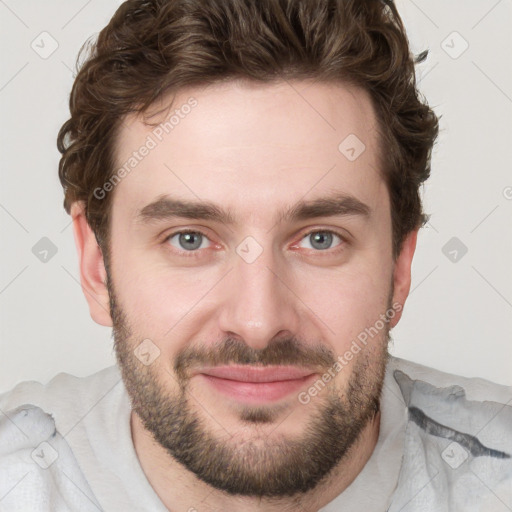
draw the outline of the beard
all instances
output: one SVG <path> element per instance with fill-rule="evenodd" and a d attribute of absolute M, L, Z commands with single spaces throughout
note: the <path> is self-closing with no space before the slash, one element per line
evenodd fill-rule
<path fill-rule="evenodd" d="M 176 355 L 173 366 L 174 374 L 162 364 L 143 365 L 134 354 L 134 350 L 145 337 L 132 328 L 116 297 L 110 277 L 107 270 L 107 285 L 109 291 L 115 353 L 132 409 L 139 417 L 145 428 L 168 454 L 202 481 L 216 489 L 232 495 L 265 498 L 289 497 L 309 491 L 319 485 L 341 461 L 379 411 L 380 398 L 388 356 L 389 326 L 354 358 L 350 364 L 354 365 L 352 375 L 343 391 L 331 383 L 307 406 L 316 408 L 298 438 L 275 433 L 280 423 L 286 419 L 282 412 L 290 406 L 241 406 L 237 411 L 243 433 L 214 433 L 219 424 L 213 415 L 198 402 L 190 391 L 190 370 L 195 367 L 224 364 L 317 366 L 329 370 L 337 360 L 335 354 L 324 346 L 301 343 L 295 338 L 275 339 L 262 349 L 257 350 L 236 339 L 228 338 L 214 346 L 185 348 Z M 167 373 L 179 384 L 172 393 L 162 382 Z M 264 435 L 259 427 L 274 424 L 270 434 Z"/>

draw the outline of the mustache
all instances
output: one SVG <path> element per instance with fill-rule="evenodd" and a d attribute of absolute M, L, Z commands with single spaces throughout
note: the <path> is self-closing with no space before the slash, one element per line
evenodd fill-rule
<path fill-rule="evenodd" d="M 337 359 L 333 351 L 323 345 L 318 344 L 314 345 L 302 343 L 293 338 L 289 338 L 273 341 L 262 349 L 256 349 L 234 338 L 228 338 L 218 344 L 206 347 L 187 347 L 177 355 L 174 365 L 174 371 L 181 380 L 187 379 L 192 369 L 203 366 L 215 366 L 232 364 L 241 365 L 258 365 L 262 366 L 279 365 L 293 365 L 311 367 L 329 368 L 334 365 Z"/>

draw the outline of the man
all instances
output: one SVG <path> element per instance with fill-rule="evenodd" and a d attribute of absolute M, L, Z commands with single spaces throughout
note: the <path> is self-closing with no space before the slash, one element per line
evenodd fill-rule
<path fill-rule="evenodd" d="M 417 189 L 429 176 L 431 150 L 438 132 L 437 117 L 416 92 L 413 61 L 399 16 L 393 3 L 315 0 L 132 0 L 124 3 L 104 30 L 77 77 L 70 97 L 71 116 L 59 132 L 60 177 L 65 193 L 65 208 L 72 215 L 83 290 L 94 322 L 112 327 L 118 365 L 83 379 L 60 373 L 46 385 L 27 382 L 0 396 L 0 409 L 7 412 L 0 422 L 0 507 L 5 510 L 336 511 L 512 510 L 512 389 L 478 379 L 464 379 L 389 356 L 390 330 L 399 322 L 409 290 L 416 236 L 425 219 Z"/>

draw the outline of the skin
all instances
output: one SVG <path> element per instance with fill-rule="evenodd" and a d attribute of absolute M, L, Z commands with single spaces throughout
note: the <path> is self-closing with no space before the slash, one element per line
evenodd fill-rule
<path fill-rule="evenodd" d="M 133 333 L 127 340 L 130 350 L 147 337 L 157 345 L 161 354 L 150 367 L 139 370 L 152 372 L 162 389 L 177 394 L 178 386 L 173 367 L 176 356 L 188 347 L 209 348 L 229 336 L 256 350 L 263 350 L 276 338 L 289 336 L 321 346 L 337 356 L 345 353 L 358 334 L 374 324 L 393 302 L 403 306 L 410 289 L 412 260 L 418 231 L 409 233 L 396 260 L 392 256 L 392 238 L 389 194 L 379 170 L 376 119 L 368 94 L 349 85 L 298 81 L 265 85 L 235 82 L 179 91 L 174 99 L 173 110 L 194 97 L 199 104 L 115 187 L 112 207 L 110 277 L 119 303 Z M 131 422 L 133 442 L 143 470 L 163 503 L 171 510 L 273 511 L 292 510 L 316 511 L 334 499 L 355 479 L 371 456 L 378 438 L 380 414 L 367 423 L 348 453 L 319 485 L 298 497 L 268 498 L 228 495 L 198 479 L 153 439 L 136 412 L 132 412 Z M 250 425 L 241 421 L 239 404 L 195 376 L 190 381 L 191 407 L 214 437 L 220 438 L 226 431 L 241 443 L 263 439 L 270 444 L 278 439 L 293 440 L 303 435 L 307 424 L 321 413 L 327 396 L 345 396 L 358 368 L 365 367 L 369 385 L 377 388 L 382 382 L 382 368 L 389 339 L 385 328 L 330 381 L 328 390 L 305 405 L 299 403 L 295 392 L 280 401 L 272 422 Z M 72 207 L 75 240 L 79 256 L 82 287 L 93 319 L 101 325 L 113 326 L 103 256 L 86 221 L 81 203 Z M 184 200 L 207 200 L 232 211 L 237 223 L 231 226 L 208 220 L 175 219 L 138 223 L 137 212 L 165 193 Z M 275 223 L 275 213 L 300 201 L 324 197 L 336 191 L 351 195 L 369 206 L 370 216 L 352 215 Z M 127 116 L 118 137 L 117 158 L 121 166 L 155 128 L 144 124 L 141 116 Z M 196 257 L 186 257 L 176 235 L 171 241 L 164 239 L 183 227 L 207 235 Z M 337 148 L 348 134 L 356 134 L 367 148 L 355 161 L 349 161 Z M 254 262 L 248 264 L 235 250 L 247 236 L 252 236 L 264 250 Z M 314 249 L 308 233 L 329 230 L 339 231 L 345 239 L 335 237 L 329 250 Z M 401 316 L 401 308 L 388 324 L 394 328 Z M 169 103 L 168 98 L 155 107 L 155 111 Z"/>

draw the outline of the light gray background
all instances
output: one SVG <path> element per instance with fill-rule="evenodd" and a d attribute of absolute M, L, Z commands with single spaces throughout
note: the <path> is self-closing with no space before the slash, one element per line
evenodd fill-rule
<path fill-rule="evenodd" d="M 420 232 L 413 270 L 412 290 L 402 320 L 393 332 L 392 354 L 464 376 L 477 376 L 505 384 L 512 385 L 512 176 L 510 158 L 512 143 L 511 0 L 414 0 L 399 0 L 398 6 L 406 24 L 414 53 L 430 48 L 429 59 L 416 69 L 421 90 L 437 113 L 442 115 L 440 136 L 434 153 L 432 177 L 424 189 L 425 209 L 432 214 L 430 224 Z M 58 129 L 67 118 L 67 102 L 72 83 L 75 58 L 82 43 L 106 24 L 120 2 L 103 0 L 0 0 L 1 44 L 0 106 L 1 110 L 0 271 L 0 391 L 8 389 L 20 381 L 30 379 L 45 382 L 62 370 L 82 377 L 114 363 L 110 329 L 96 325 L 91 319 L 79 283 L 79 274 L 70 221 L 62 206 L 63 196 L 57 174 L 59 156 L 55 144 Z M 42 237 L 49 237 L 59 252 L 42 263 L 31 250 Z M 42 55 L 51 50 L 55 40 L 59 47 L 50 55 Z M 445 245 L 456 236 L 455 246 Z M 468 249 L 462 256 L 461 243 Z"/>

